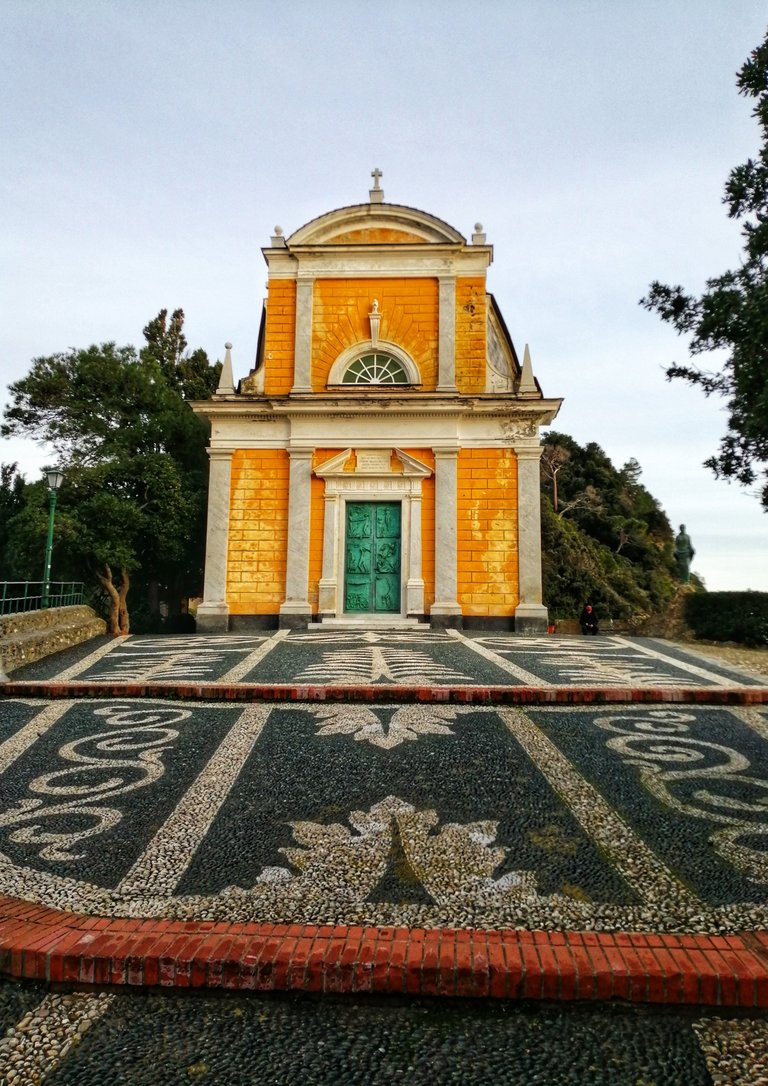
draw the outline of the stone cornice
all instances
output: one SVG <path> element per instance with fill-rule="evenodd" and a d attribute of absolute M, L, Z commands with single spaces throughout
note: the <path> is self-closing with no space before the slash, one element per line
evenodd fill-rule
<path fill-rule="evenodd" d="M 361 277 L 366 278 L 410 276 L 435 277 L 482 276 L 492 260 L 492 246 L 465 246 L 435 243 L 410 245 L 401 243 L 396 245 L 359 245 L 301 246 L 291 250 L 266 248 L 262 250 L 269 267 L 270 279 Z"/>
<path fill-rule="evenodd" d="M 413 393 L 408 396 L 351 392 L 340 395 L 318 393 L 281 398 L 254 398 L 244 403 L 241 396 L 189 402 L 193 411 L 212 420 L 227 420 L 269 421 L 282 418 L 370 417 L 374 416 L 435 418 L 440 417 L 482 416 L 492 418 L 509 418 L 530 420 L 538 425 L 547 425 L 555 418 L 562 403 L 561 399 L 520 400 L 513 395 L 477 395 Z"/>

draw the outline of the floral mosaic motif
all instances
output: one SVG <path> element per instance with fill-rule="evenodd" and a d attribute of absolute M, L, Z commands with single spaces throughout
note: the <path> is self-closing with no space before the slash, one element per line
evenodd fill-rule
<path fill-rule="evenodd" d="M 113 803 L 114 799 L 155 783 L 165 772 L 161 758 L 180 734 L 173 725 L 190 718 L 191 710 L 160 707 L 145 709 L 126 703 L 112 703 L 94 710 L 94 715 L 103 719 L 110 728 L 65 744 L 58 751 L 59 758 L 69 765 L 35 777 L 27 786 L 33 797 L 22 798 L 12 807 L 0 813 L 0 831 L 10 829 L 10 841 L 33 846 L 42 859 L 69 862 L 82 857 L 81 842 L 106 832 L 122 820 L 123 814 Z M 45 821 L 60 827 L 63 822 L 80 828 L 62 829 L 43 829 Z"/>
<path fill-rule="evenodd" d="M 89 677 L 99 681 L 119 682 L 146 681 L 160 682 L 181 681 L 214 681 L 232 665 L 245 657 L 265 641 L 265 637 L 255 637 L 251 635 L 201 636 L 192 635 L 183 637 L 152 637 L 126 638 L 121 646 L 110 651 L 108 655 L 88 672 Z"/>
<path fill-rule="evenodd" d="M 614 735 L 607 742 L 608 749 L 616 753 L 628 765 L 638 769 L 642 783 L 661 802 L 682 814 L 712 822 L 722 827 L 711 834 L 710 841 L 718 854 L 754 881 L 768 884 L 768 780 L 750 773 L 750 762 L 742 753 L 724 745 L 703 740 L 690 733 L 697 722 L 694 714 L 677 711 L 651 710 L 642 719 L 618 715 L 596 720 L 596 726 Z"/>
<path fill-rule="evenodd" d="M 456 720 L 456 710 L 446 706 L 404 706 L 396 709 L 387 726 L 371 709 L 364 706 L 330 705 L 310 710 L 321 725 L 316 733 L 320 737 L 346 735 L 359 742 L 366 742 L 385 750 L 390 750 L 406 741 L 414 741 L 425 735 L 453 735 L 454 731 L 444 722 Z"/>
<path fill-rule="evenodd" d="M 366 811 L 351 811 L 349 822 L 355 832 L 339 823 L 325 824 L 306 821 L 290 822 L 296 846 L 279 849 L 299 875 L 284 867 L 267 867 L 261 873 L 258 884 L 281 884 L 281 898 L 301 898 L 311 885 L 314 894 L 323 888 L 334 900 L 352 905 L 364 901 L 384 877 L 394 844 L 400 844 L 411 872 L 435 903 L 445 906 L 459 901 L 463 906 L 481 904 L 492 899 L 515 901 L 539 899 L 534 875 L 527 871 L 511 871 L 495 879 L 493 874 L 505 859 L 507 849 L 494 845 L 498 824 L 494 821 L 479 821 L 466 824 L 447 823 L 434 833 L 440 821 L 434 809 L 420 811 L 392 794 Z"/>
<path fill-rule="evenodd" d="M 321 661 L 309 665 L 294 677 L 296 682 L 336 682 L 369 683 L 387 681 L 398 684 L 421 682 L 427 677 L 430 683 L 473 682 L 472 677 L 434 660 L 426 653 L 415 650 L 398 649 L 374 645 L 345 651 L 323 652 Z"/>
<path fill-rule="evenodd" d="M 582 642 L 569 637 L 526 638 L 522 641 L 498 636 L 480 637 L 476 641 L 488 650 L 512 660 L 523 657 L 530 668 L 540 671 L 552 681 L 574 686 L 595 685 L 610 687 L 633 686 L 663 686 L 672 682 L 675 686 L 734 685 L 733 679 L 690 662 L 615 635 L 608 635 L 597 640 L 589 638 Z"/>

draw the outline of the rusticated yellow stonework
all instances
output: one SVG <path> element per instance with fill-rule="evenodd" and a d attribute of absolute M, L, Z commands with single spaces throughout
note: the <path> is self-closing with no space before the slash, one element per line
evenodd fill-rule
<path fill-rule="evenodd" d="M 458 582 L 458 600 L 465 615 L 512 615 L 518 603 L 518 567 L 517 464 L 514 452 L 509 449 L 464 449 L 459 452 L 457 480 Z"/>
<path fill-rule="evenodd" d="M 230 614 L 275 615 L 285 595 L 287 539 L 289 463 L 287 451 L 279 449 L 269 450 L 241 449 L 233 453 L 230 498 L 230 520 L 227 567 L 227 595 L 230 605 Z"/>
<path fill-rule="evenodd" d="M 412 357 L 421 373 L 423 391 L 435 390 L 437 381 L 438 327 L 438 281 L 433 278 L 385 279 L 331 279 L 315 281 L 313 299 L 312 387 L 317 393 L 326 389 L 330 368 L 339 355 L 347 348 L 370 339 L 370 326 L 368 317 L 374 298 L 378 300 L 381 316 L 380 339 L 396 343 Z"/>
<path fill-rule="evenodd" d="M 269 279 L 266 307 L 265 339 L 264 346 L 265 367 L 264 390 L 265 395 L 287 395 L 293 386 L 296 309 L 296 281 L 286 279 Z"/>
<path fill-rule="evenodd" d="M 483 278 L 458 278 L 456 289 L 456 384 L 460 393 L 473 394 L 484 392 L 486 383 L 487 323 L 487 307 L 485 282 Z"/>
<path fill-rule="evenodd" d="M 313 474 L 311 484 L 309 578 L 308 599 L 311 605 L 312 613 L 316 614 L 318 610 L 319 581 L 322 574 L 324 519 L 324 506 L 325 484 L 323 479 L 317 477 Z M 340 453 L 342 449 L 319 449 L 315 450 L 313 458 L 313 469 Z M 350 462 L 349 470 L 353 465 Z"/>

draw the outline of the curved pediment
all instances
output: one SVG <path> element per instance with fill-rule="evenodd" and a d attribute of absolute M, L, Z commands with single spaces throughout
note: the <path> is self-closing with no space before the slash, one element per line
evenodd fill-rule
<path fill-rule="evenodd" d="M 309 245 L 402 244 L 466 244 L 466 239 L 450 225 L 430 214 L 416 209 L 394 204 L 368 203 L 341 208 L 320 216 L 301 227 L 286 239 L 289 247 Z"/>

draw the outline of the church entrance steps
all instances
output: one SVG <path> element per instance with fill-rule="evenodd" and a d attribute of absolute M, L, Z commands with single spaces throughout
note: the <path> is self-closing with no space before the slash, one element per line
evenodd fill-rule
<path fill-rule="evenodd" d="M 336 631 L 345 631 L 361 633 L 369 631 L 380 632 L 420 629 L 429 629 L 429 625 L 414 618 L 405 618 L 381 617 L 368 614 L 363 617 L 322 618 L 320 623 L 311 625 L 308 629 L 332 629 Z"/>

